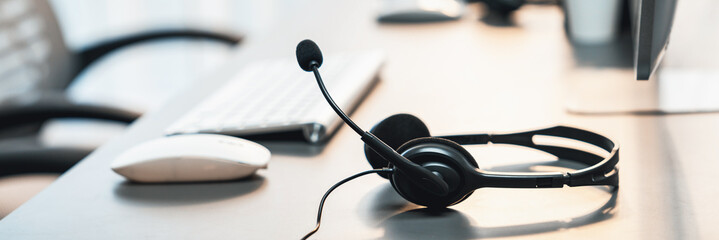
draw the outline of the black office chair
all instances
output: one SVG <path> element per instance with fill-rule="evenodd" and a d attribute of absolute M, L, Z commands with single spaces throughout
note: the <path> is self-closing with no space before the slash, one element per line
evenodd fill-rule
<path fill-rule="evenodd" d="M 240 41 L 240 37 L 198 30 L 167 30 L 136 34 L 100 43 L 76 52 L 69 50 L 65 43 L 55 16 L 46 0 L 0 0 L 0 188 L 7 186 L 8 182 L 35 181 L 25 177 L 20 180 L 7 176 L 22 174 L 49 173 L 57 175 L 64 172 L 93 150 L 63 147 L 46 147 L 39 142 L 37 135 L 42 123 L 50 119 L 67 118 L 77 118 L 98 119 L 128 123 L 134 121 L 141 113 L 105 106 L 74 103 L 66 98 L 64 91 L 79 74 L 96 60 L 115 50 L 131 45 L 159 39 L 176 38 L 195 38 L 212 40 L 235 46 Z M 14 197 L 0 189 L 0 219 L 10 211 L 23 199 L 6 199 Z M 40 179 L 54 179 L 43 174 Z M 36 186 L 30 191 L 38 191 Z"/>

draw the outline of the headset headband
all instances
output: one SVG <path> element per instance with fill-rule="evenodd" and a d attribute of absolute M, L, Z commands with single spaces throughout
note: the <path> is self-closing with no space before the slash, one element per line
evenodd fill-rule
<path fill-rule="evenodd" d="M 619 146 L 608 138 L 596 133 L 585 130 L 563 126 L 557 126 L 548 128 L 524 132 L 505 134 L 478 134 L 442 136 L 438 137 L 450 140 L 462 145 L 489 144 L 509 144 L 533 148 L 553 155 L 559 158 L 583 163 L 592 166 L 571 172 L 545 173 L 506 173 L 477 170 L 476 181 L 478 187 L 533 188 L 542 188 L 563 187 L 563 185 L 574 186 L 605 185 L 618 187 L 618 171 L 614 168 L 618 162 L 618 156 Z M 585 142 L 603 149 L 609 153 L 606 158 L 583 150 L 559 146 L 534 144 L 533 137 L 538 135 L 558 137 Z"/>

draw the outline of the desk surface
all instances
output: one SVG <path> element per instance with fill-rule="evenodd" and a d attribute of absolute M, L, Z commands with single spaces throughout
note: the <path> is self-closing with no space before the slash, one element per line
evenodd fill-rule
<path fill-rule="evenodd" d="M 130 184 L 109 169 L 110 163 L 118 154 L 140 142 L 161 136 L 163 129 L 222 84 L 243 64 L 257 59 L 281 56 L 293 56 L 295 44 L 306 37 L 316 40 L 325 52 L 384 48 L 388 56 L 380 82 L 352 116 L 365 129 L 387 116 L 400 112 L 412 113 L 423 119 L 435 134 L 522 130 L 561 123 L 595 130 L 616 139 L 621 145 L 621 187 L 614 195 L 602 188 L 589 187 L 534 190 L 508 189 L 480 189 L 464 202 L 440 214 L 429 214 L 401 199 L 384 179 L 373 176 L 351 182 L 336 191 L 327 201 L 321 230 L 316 234 L 317 239 L 426 239 L 526 238 L 537 239 L 692 239 L 719 235 L 719 230 L 714 227 L 719 208 L 713 201 L 719 196 L 719 189 L 713 186 L 714 172 L 719 166 L 719 114 L 575 116 L 564 111 L 568 71 L 574 67 L 570 46 L 564 36 L 562 11 L 553 6 L 527 6 L 517 13 L 513 27 L 494 27 L 478 20 L 480 13 L 472 5 L 462 20 L 435 24 L 381 25 L 375 22 L 376 1 L 327 1 L 314 5 L 287 1 L 264 13 L 273 17 L 272 30 L 248 38 L 229 65 L 176 97 L 167 106 L 142 117 L 125 134 L 100 148 L 27 203 L 0 222 L 0 236 L 5 239 L 297 239 L 313 228 L 318 201 L 324 192 L 338 180 L 369 167 L 364 159 L 361 140 L 348 128 L 343 126 L 325 146 L 265 143 L 274 153 L 268 169 L 249 181 L 193 184 L 149 185 Z M 498 146 L 469 147 L 482 168 L 503 171 L 543 170 L 531 164 L 553 165 L 553 158 L 532 151 Z M 631 81 L 631 70 L 621 70 L 627 81 Z"/>

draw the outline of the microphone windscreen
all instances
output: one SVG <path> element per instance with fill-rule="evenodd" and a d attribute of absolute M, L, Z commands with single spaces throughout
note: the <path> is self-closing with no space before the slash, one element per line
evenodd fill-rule
<path fill-rule="evenodd" d="M 309 39 L 305 39 L 298 44 L 296 48 L 296 55 L 298 63 L 303 70 L 308 71 L 312 71 L 312 63 L 316 62 L 318 68 L 322 65 L 323 59 L 322 54 L 319 48 L 316 43 Z"/>

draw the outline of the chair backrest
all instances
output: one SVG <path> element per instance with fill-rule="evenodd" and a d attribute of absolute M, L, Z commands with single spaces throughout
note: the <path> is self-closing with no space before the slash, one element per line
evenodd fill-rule
<path fill-rule="evenodd" d="M 5 99 L 25 94 L 53 89 L 62 89 L 72 80 L 76 59 L 65 44 L 58 22 L 47 0 L 0 0 L 0 102 Z"/>

